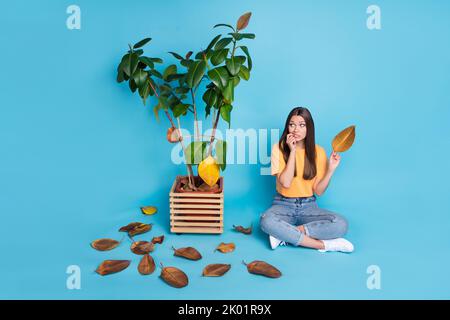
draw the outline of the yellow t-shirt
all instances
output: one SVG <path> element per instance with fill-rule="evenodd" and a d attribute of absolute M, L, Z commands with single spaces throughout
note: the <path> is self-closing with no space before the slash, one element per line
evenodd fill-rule
<path fill-rule="evenodd" d="M 272 146 L 271 161 L 271 174 L 277 176 L 276 189 L 279 193 L 286 197 L 309 197 L 313 195 L 313 186 L 323 178 L 327 170 L 327 157 L 324 148 L 316 144 L 316 162 L 317 174 L 313 179 L 309 180 L 303 179 L 304 162 L 305 154 L 305 149 L 296 149 L 296 158 L 297 176 L 293 178 L 290 188 L 284 188 L 278 180 L 278 176 L 284 169 L 286 165 L 282 153 L 279 148 L 278 143 L 277 143 Z"/>

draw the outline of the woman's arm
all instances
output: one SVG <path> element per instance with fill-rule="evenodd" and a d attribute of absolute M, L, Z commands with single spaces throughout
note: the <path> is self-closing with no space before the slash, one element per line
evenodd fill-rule
<path fill-rule="evenodd" d="M 296 154 L 295 150 L 291 150 L 286 166 L 282 172 L 278 175 L 278 179 L 283 188 L 289 188 L 292 182 L 294 176 L 295 164 L 295 160 Z"/>
<path fill-rule="evenodd" d="M 340 162 L 340 156 L 337 152 L 333 152 L 330 157 L 330 159 L 327 167 L 328 167 L 327 171 L 325 175 L 314 187 L 314 193 L 315 193 L 319 196 L 320 196 L 324 193 L 327 188 L 332 177 L 336 169 Z"/>
<path fill-rule="evenodd" d="M 286 166 L 282 172 L 278 175 L 278 179 L 283 188 L 289 188 L 292 182 L 294 176 L 295 170 L 296 147 L 296 142 L 294 137 L 292 134 L 288 134 L 286 138 L 286 142 L 290 149 L 290 152 Z"/>

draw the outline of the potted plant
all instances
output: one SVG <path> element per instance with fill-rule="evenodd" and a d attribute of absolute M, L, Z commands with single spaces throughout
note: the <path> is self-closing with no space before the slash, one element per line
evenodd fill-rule
<path fill-rule="evenodd" d="M 240 44 L 246 39 L 255 39 L 255 34 L 242 32 L 247 26 L 251 16 L 250 11 L 239 18 L 235 27 L 228 24 L 217 24 L 213 28 L 226 28 L 228 32 L 224 35 L 220 34 L 214 37 L 205 49 L 196 53 L 190 51 L 184 55 L 169 51 L 179 62 L 167 66 L 161 74 L 156 68 L 156 64 L 163 64 L 163 59 L 145 56 L 142 47 L 152 39 L 146 38 L 131 46 L 120 62 L 117 71 L 117 82 L 127 82 L 131 91 L 138 92 L 144 104 L 149 97 L 154 97 L 155 103 L 153 110 L 157 121 L 161 110 L 171 124 L 167 132 L 167 140 L 171 143 L 180 143 L 186 160 L 187 176 L 177 176 L 170 191 L 171 209 L 171 231 L 179 233 L 186 232 L 219 233 L 223 232 L 223 177 L 220 177 L 220 171 L 226 169 L 226 142 L 215 137 L 220 118 L 230 125 L 231 113 L 233 108 L 234 92 L 241 80 L 249 80 L 252 67 L 252 61 L 247 47 Z M 197 94 L 200 88 L 206 89 L 202 96 L 201 104 L 205 111 L 205 118 L 212 116 L 212 136 L 206 136 L 199 132 L 198 123 L 200 112 Z M 187 146 L 181 130 L 181 117 L 185 116 L 192 112 L 194 133 L 190 142 Z M 198 175 L 194 175 L 194 166 L 197 166 Z"/>

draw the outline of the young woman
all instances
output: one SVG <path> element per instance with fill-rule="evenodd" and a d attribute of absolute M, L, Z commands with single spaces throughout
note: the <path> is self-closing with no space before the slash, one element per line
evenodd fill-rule
<path fill-rule="evenodd" d="M 314 193 L 319 196 L 323 194 L 327 188 L 331 178 L 340 162 L 340 155 L 333 151 L 328 162 L 325 150 L 320 146 L 315 144 L 315 132 L 313 119 L 308 109 L 296 106 L 288 115 L 282 135 L 278 144 L 273 145 L 271 157 L 271 174 L 276 176 L 276 187 L 277 193 L 270 208 L 262 214 L 260 221 L 261 229 L 269 235 L 270 242 L 272 249 L 284 244 L 289 243 L 295 246 L 314 248 L 322 252 L 331 251 L 352 252 L 355 247 L 347 240 L 342 238 L 347 231 L 348 225 L 345 218 L 335 213 L 318 207 Z"/>

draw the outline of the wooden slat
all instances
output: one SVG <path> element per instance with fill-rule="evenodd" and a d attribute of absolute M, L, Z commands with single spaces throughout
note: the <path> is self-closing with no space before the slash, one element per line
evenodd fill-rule
<path fill-rule="evenodd" d="M 216 205 L 208 204 L 210 205 L 194 204 L 170 204 L 170 208 L 186 208 L 197 209 L 195 208 L 202 209 L 222 209 L 223 207 L 223 205 Z"/>
<path fill-rule="evenodd" d="M 219 234 L 223 233 L 223 218 L 224 196 L 223 191 L 218 194 L 192 193 L 175 193 L 176 181 L 175 179 L 169 194 L 170 198 L 169 202 L 170 208 L 170 220 L 171 232 L 176 233 L 190 233 Z"/>
<path fill-rule="evenodd" d="M 199 227 L 197 228 L 179 227 L 172 227 L 171 230 L 171 232 L 176 233 L 207 233 L 218 234 L 223 233 L 223 228 L 203 228 Z"/>
<path fill-rule="evenodd" d="M 174 181 L 170 190 L 170 191 L 169 195 L 173 194 L 175 190 L 177 179 L 174 180 L 176 181 Z"/>
<path fill-rule="evenodd" d="M 205 198 L 209 199 L 213 198 L 218 199 L 223 199 L 223 193 L 212 194 L 200 193 L 178 193 L 172 192 L 168 195 L 172 198 Z"/>
<path fill-rule="evenodd" d="M 223 218 L 219 216 L 215 217 L 203 217 L 185 216 L 171 216 L 171 221 L 180 220 L 190 220 L 194 221 L 201 220 L 221 221 L 223 221 Z"/>
<path fill-rule="evenodd" d="M 170 212 L 172 214 L 222 214 L 222 208 L 218 208 L 217 210 L 207 210 L 201 209 L 203 210 L 187 209 L 171 209 Z"/>
<path fill-rule="evenodd" d="M 222 223 L 221 222 L 217 223 L 209 222 L 180 222 L 176 221 L 178 222 L 171 222 L 171 226 L 180 226 L 180 227 L 184 226 L 201 227 L 201 226 L 208 227 L 221 227 L 222 225 Z"/>
<path fill-rule="evenodd" d="M 223 199 L 207 199 L 201 198 L 203 199 L 193 198 L 181 198 L 173 199 L 175 198 L 170 198 L 170 202 L 173 203 L 208 203 L 219 204 L 223 203 Z"/>

